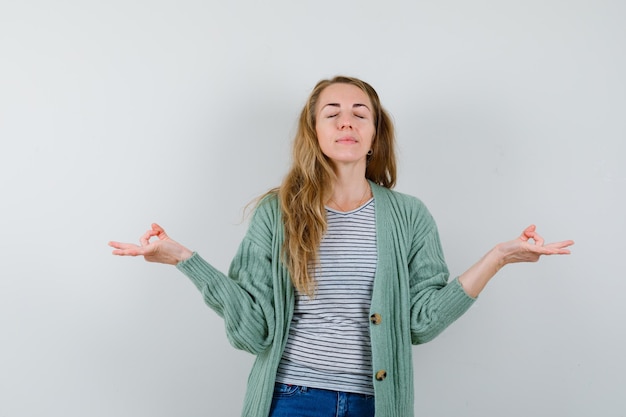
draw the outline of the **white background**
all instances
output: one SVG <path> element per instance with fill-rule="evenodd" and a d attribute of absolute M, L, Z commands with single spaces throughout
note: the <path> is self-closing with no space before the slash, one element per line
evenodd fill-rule
<path fill-rule="evenodd" d="M 172 267 L 111 256 L 108 240 L 134 241 L 156 220 L 174 237 L 225 271 L 247 226 L 241 210 L 250 200 L 279 183 L 288 168 L 296 117 L 317 80 L 343 73 L 370 81 L 397 123 L 400 166 L 398 190 L 421 197 L 436 217 L 452 274 L 459 275 L 497 242 L 513 238 L 532 222 L 548 241 L 574 239 L 573 255 L 506 267 L 486 289 L 475 306 L 433 342 L 414 348 L 417 416 L 528 416 L 625 417 L 626 373 L 624 253 L 626 189 L 626 3 L 616 0 L 434 1 L 172 1 L 0 1 L 0 417 L 45 416 L 238 416 L 252 356 L 229 347 L 220 317 L 206 307 L 194 285 Z"/>

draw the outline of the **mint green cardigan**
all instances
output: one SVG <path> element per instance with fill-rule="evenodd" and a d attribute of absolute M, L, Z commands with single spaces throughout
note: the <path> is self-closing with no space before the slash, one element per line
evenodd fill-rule
<path fill-rule="evenodd" d="M 412 344 L 424 343 L 434 338 L 468 309 L 475 300 L 466 294 L 457 279 L 448 282 L 449 274 L 443 255 L 436 225 L 428 210 L 418 199 L 371 183 L 376 206 L 376 224 L 378 259 L 370 310 L 372 315 L 378 314 L 381 320 L 372 320 L 370 326 L 376 417 L 409 417 L 414 415 Z M 242 417 L 267 417 L 270 409 L 276 372 L 286 341 L 294 307 L 294 290 L 287 270 L 280 259 L 284 233 L 278 199 L 271 196 L 265 198 L 255 210 L 247 232 L 231 264 L 228 275 L 221 273 L 197 254 L 177 265 L 178 269 L 188 276 L 201 292 L 206 303 L 224 319 L 228 338 L 233 346 L 257 355 L 248 380 Z"/>

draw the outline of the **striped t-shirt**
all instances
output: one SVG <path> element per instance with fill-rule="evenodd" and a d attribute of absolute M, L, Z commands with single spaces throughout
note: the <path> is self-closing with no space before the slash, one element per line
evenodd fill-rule
<path fill-rule="evenodd" d="M 320 244 L 319 253 L 319 264 L 314 275 L 317 285 L 314 299 L 297 292 L 294 312 L 285 349 L 277 373 L 277 382 L 340 391 L 373 394 L 371 351 L 369 329 L 369 312 L 374 278 L 377 262 L 377 257 L 374 198 L 351 212 L 340 212 L 326 207 L 327 230 Z"/>

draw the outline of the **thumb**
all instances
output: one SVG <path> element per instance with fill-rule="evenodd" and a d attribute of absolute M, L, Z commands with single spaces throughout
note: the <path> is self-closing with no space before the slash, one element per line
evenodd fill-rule
<path fill-rule="evenodd" d="M 169 237 L 165 231 L 161 226 L 156 223 L 152 223 L 152 225 L 151 226 L 153 231 L 157 232 L 159 239 L 165 239 L 169 238 Z"/>
<path fill-rule="evenodd" d="M 535 235 L 536 226 L 534 225 L 530 225 L 524 230 L 521 236 L 521 239 L 524 241 L 528 241 L 528 240 L 533 238 Z"/>

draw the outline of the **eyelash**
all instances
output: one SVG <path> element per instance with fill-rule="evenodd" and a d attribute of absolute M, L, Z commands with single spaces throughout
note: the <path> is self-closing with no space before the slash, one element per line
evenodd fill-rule
<path fill-rule="evenodd" d="M 332 118 L 338 116 L 338 114 L 334 114 L 327 116 L 327 118 Z M 354 115 L 358 118 L 361 119 L 365 119 L 365 116 L 359 115 Z"/>

